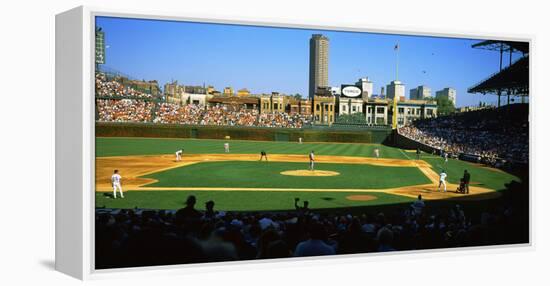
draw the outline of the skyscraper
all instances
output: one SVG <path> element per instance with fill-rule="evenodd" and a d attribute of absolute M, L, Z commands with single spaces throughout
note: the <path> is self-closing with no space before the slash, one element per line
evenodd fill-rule
<path fill-rule="evenodd" d="M 456 105 L 456 90 L 450 87 L 447 87 L 443 89 L 436 92 L 436 98 L 442 98 L 440 97 L 446 98 L 452 102 L 455 107 Z"/>
<path fill-rule="evenodd" d="M 387 93 L 386 98 L 391 99 L 395 97 L 399 100 L 405 96 L 405 87 L 403 83 L 399 81 L 395 80 L 390 83 L 390 84 L 386 86 L 386 91 Z"/>
<path fill-rule="evenodd" d="M 423 100 L 431 97 L 431 88 L 427 86 L 423 85 L 422 85 L 410 90 L 410 99 L 415 100 Z"/>
<path fill-rule="evenodd" d="M 329 39 L 321 34 L 313 34 L 310 40 L 309 84 L 309 98 L 312 100 L 318 87 L 328 87 L 328 67 L 329 45 Z"/>
<path fill-rule="evenodd" d="M 368 79 L 370 78 L 366 77 L 364 78 L 360 78 L 356 83 L 356 85 L 362 89 L 362 96 L 364 100 L 371 98 L 371 97 L 373 94 L 373 82 Z"/>

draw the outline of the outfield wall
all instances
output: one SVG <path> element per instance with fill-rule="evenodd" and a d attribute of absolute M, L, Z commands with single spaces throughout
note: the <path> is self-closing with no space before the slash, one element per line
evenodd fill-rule
<path fill-rule="evenodd" d="M 229 135 L 231 139 L 242 140 L 281 141 L 292 141 L 297 142 L 300 136 L 304 142 L 324 142 L 369 143 L 382 143 L 387 141 L 391 134 L 391 128 L 367 128 L 345 129 L 327 127 L 325 128 L 303 128 L 299 129 L 281 128 L 243 127 L 179 125 L 167 124 L 135 123 L 96 122 L 95 131 L 97 137 L 143 137 L 166 138 L 185 138 L 208 139 L 223 139 Z"/>

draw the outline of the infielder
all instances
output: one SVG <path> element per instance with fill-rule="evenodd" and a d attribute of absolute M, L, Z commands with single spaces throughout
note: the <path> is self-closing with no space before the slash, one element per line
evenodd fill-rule
<path fill-rule="evenodd" d="M 314 151 L 311 151 L 309 154 L 309 167 L 310 171 L 313 171 L 314 170 L 314 166 L 315 158 Z"/>
<path fill-rule="evenodd" d="M 181 161 L 181 158 L 183 154 L 183 148 L 181 149 L 176 151 L 175 153 L 176 157 L 176 161 Z"/>
<path fill-rule="evenodd" d="M 265 157 L 266 162 L 268 161 L 267 154 L 266 152 L 262 150 L 261 153 L 260 161 L 263 161 L 261 160 Z"/>
<path fill-rule="evenodd" d="M 229 143 L 225 142 L 227 143 L 224 143 L 224 151 L 225 153 L 229 153 Z"/>
<path fill-rule="evenodd" d="M 122 175 L 118 174 L 118 170 L 114 170 L 114 174 L 112 175 L 111 180 L 113 188 L 113 198 L 116 199 L 117 188 L 119 190 L 121 198 L 124 198 L 123 193 L 123 191 L 121 185 L 121 176 Z"/>
<path fill-rule="evenodd" d="M 442 185 L 443 185 L 443 192 L 446 192 L 446 179 L 447 175 L 443 169 L 442 172 L 441 171 L 439 181 L 438 192 L 439 192 Z"/>

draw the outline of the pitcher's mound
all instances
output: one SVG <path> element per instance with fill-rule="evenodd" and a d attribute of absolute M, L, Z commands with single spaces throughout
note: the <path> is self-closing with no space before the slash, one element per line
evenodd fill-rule
<path fill-rule="evenodd" d="M 309 170 L 291 170 L 287 171 L 284 171 L 279 174 L 291 176 L 335 176 L 340 175 L 340 173 L 332 171 L 318 170 L 311 171 Z"/>
<path fill-rule="evenodd" d="M 377 199 L 378 198 L 372 195 L 351 195 L 346 197 L 347 200 L 356 201 L 369 201 Z"/>

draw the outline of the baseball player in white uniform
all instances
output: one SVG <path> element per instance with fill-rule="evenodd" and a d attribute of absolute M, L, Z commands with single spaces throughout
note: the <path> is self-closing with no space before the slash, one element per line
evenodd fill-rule
<path fill-rule="evenodd" d="M 176 157 L 176 161 L 181 161 L 181 158 L 183 153 L 183 149 L 179 149 L 181 150 L 177 150 L 175 153 Z"/>
<path fill-rule="evenodd" d="M 229 143 L 225 142 L 227 143 L 224 143 L 224 149 L 225 153 L 229 153 Z"/>
<path fill-rule="evenodd" d="M 379 154 L 379 149 L 377 148 L 374 149 L 374 154 L 376 158 L 379 158 L 380 152 Z"/>
<path fill-rule="evenodd" d="M 443 192 L 446 192 L 446 179 L 447 175 L 443 169 L 442 172 L 440 174 L 438 190 L 439 192 L 441 187 L 443 184 Z"/>
<path fill-rule="evenodd" d="M 117 188 L 119 190 L 121 198 L 124 198 L 123 191 L 121 185 L 121 176 L 118 172 L 118 170 L 114 170 L 114 173 L 111 178 L 111 182 L 113 187 L 113 198 L 116 199 Z"/>
<path fill-rule="evenodd" d="M 309 158 L 310 162 L 309 163 L 309 167 L 310 171 L 313 171 L 314 170 L 314 166 L 315 158 L 314 151 L 311 151 L 309 154 Z"/>

